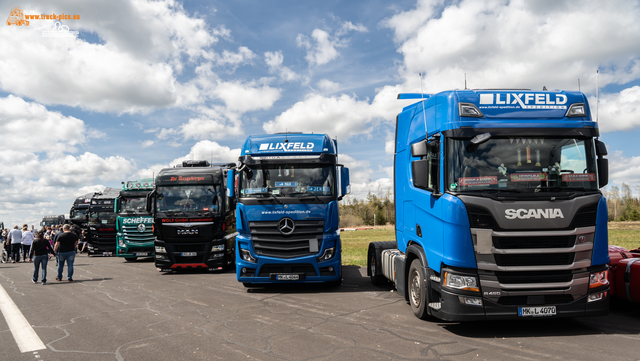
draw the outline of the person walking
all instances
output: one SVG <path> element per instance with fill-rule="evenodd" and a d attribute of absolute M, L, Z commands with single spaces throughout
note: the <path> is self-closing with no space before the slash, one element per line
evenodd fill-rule
<path fill-rule="evenodd" d="M 17 225 L 14 225 L 13 229 L 9 233 L 8 238 L 10 242 L 11 246 L 11 258 L 13 263 L 19 262 L 20 256 L 20 251 L 22 247 L 22 232 L 19 230 Z"/>
<path fill-rule="evenodd" d="M 78 241 L 78 237 L 75 233 L 71 232 L 69 224 L 65 224 L 63 227 L 63 233 L 56 236 L 54 250 L 58 255 L 57 277 L 56 280 L 61 281 L 65 262 L 67 262 L 68 269 L 67 274 L 68 283 L 73 281 L 73 265 L 75 257 L 75 252 Z"/>
<path fill-rule="evenodd" d="M 29 263 L 34 259 L 34 271 L 32 279 L 32 283 L 37 283 L 38 279 L 38 275 L 40 267 L 42 268 L 42 273 L 41 284 L 44 285 L 46 284 L 46 275 L 47 271 L 48 257 L 49 253 L 53 254 L 55 257 L 55 253 L 50 244 L 48 240 L 46 240 L 43 231 L 37 232 L 35 240 L 33 242 L 29 252 Z"/>
<path fill-rule="evenodd" d="M 22 243 L 23 262 L 27 262 L 27 260 L 30 248 L 32 243 L 34 239 L 34 234 L 28 229 L 28 225 L 26 223 L 24 226 L 23 224 L 22 238 L 21 245 Z"/>

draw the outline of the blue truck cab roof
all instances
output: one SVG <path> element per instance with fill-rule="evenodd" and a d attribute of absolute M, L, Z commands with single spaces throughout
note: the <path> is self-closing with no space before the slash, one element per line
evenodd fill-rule
<path fill-rule="evenodd" d="M 541 91 L 501 89 L 499 90 L 457 90 L 445 91 L 435 94 L 400 94 L 397 99 L 423 99 L 404 108 L 401 116 L 409 115 L 412 122 L 410 133 L 410 138 L 415 140 L 414 135 L 425 135 L 423 112 L 423 102 L 426 115 L 426 124 L 429 135 L 451 129 L 472 128 L 484 129 L 489 128 L 593 128 L 597 135 L 597 123 L 592 120 L 587 98 L 583 93 L 572 91 Z"/>
<path fill-rule="evenodd" d="M 249 136 L 246 140 L 241 151 L 241 156 L 285 156 L 313 155 L 318 156 L 324 154 L 337 154 L 337 144 L 326 134 L 286 133 L 279 133 L 275 134 L 259 135 Z"/>

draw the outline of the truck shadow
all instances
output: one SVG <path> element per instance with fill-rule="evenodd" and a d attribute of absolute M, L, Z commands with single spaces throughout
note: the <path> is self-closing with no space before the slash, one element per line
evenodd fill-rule
<path fill-rule="evenodd" d="M 270 294 L 275 293 L 293 294 L 298 293 L 342 293 L 365 292 L 373 292 L 378 291 L 387 292 L 394 289 L 393 285 L 390 282 L 388 286 L 379 287 L 372 285 L 369 278 L 366 274 L 366 269 L 358 266 L 346 265 L 342 265 L 342 283 L 339 287 L 325 284 L 286 283 L 270 284 L 261 284 L 252 286 L 247 288 L 247 292 L 254 293 Z"/>
<path fill-rule="evenodd" d="M 640 335 L 640 310 L 637 305 L 612 298 L 610 312 L 608 316 L 594 317 L 586 317 L 555 319 L 518 320 L 482 322 L 454 323 L 446 324 L 441 321 L 437 322 L 443 329 L 462 337 L 479 338 L 499 338 L 503 339 L 525 337 L 574 336 L 605 334 L 634 335 Z"/>

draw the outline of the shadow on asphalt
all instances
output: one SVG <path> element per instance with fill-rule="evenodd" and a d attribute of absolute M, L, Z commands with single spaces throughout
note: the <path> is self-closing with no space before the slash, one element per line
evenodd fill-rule
<path fill-rule="evenodd" d="M 85 279 L 75 279 L 71 282 L 68 282 L 66 278 L 62 278 L 64 279 L 61 281 L 56 281 L 54 280 L 53 282 L 49 281 L 48 280 L 47 285 L 58 285 L 69 284 L 78 283 L 95 282 L 112 280 L 114 278 L 105 278 Z"/>

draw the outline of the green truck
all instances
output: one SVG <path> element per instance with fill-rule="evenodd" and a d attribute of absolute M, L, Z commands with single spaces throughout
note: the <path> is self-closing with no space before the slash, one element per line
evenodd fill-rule
<path fill-rule="evenodd" d="M 124 257 L 126 261 L 135 261 L 140 257 L 154 257 L 153 217 L 146 210 L 146 202 L 147 196 L 154 188 L 155 183 L 153 179 L 142 179 L 122 183 L 123 185 L 119 195 L 116 200 L 114 209 L 117 215 L 116 224 L 116 253 L 118 257 Z"/>

